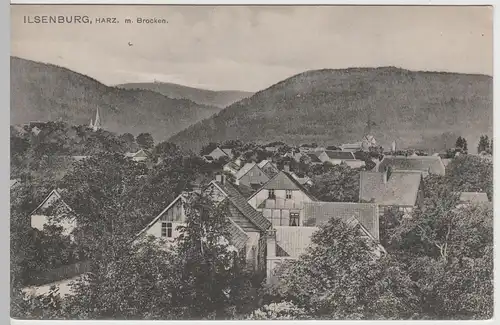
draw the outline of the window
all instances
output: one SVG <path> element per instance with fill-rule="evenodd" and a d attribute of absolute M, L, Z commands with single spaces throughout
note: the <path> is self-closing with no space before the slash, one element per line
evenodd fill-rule
<path fill-rule="evenodd" d="M 276 197 L 275 198 L 275 193 L 274 189 L 270 189 L 268 192 L 268 198 L 271 199 L 275 199 Z"/>
<path fill-rule="evenodd" d="M 292 191 L 290 190 L 286 190 L 286 199 L 291 199 L 292 197 Z"/>
<path fill-rule="evenodd" d="M 299 226 L 299 213 L 290 213 L 290 221 L 289 225 L 292 226 Z"/>
<path fill-rule="evenodd" d="M 161 231 L 161 237 L 168 237 L 168 238 L 172 237 L 172 223 L 162 222 Z"/>

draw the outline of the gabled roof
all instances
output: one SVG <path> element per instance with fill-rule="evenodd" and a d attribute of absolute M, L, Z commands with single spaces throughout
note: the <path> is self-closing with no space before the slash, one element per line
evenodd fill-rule
<path fill-rule="evenodd" d="M 461 202 L 480 203 L 489 202 L 488 198 L 486 193 L 476 192 L 461 192 L 460 195 L 459 199 Z"/>
<path fill-rule="evenodd" d="M 391 166 L 393 170 L 416 170 L 424 172 L 429 172 L 430 174 L 445 175 L 445 167 L 440 157 L 438 156 L 385 156 L 378 166 L 378 171 L 383 172 L 387 167 Z"/>
<path fill-rule="evenodd" d="M 354 143 L 351 143 L 343 144 L 340 146 L 344 149 L 348 148 L 351 149 L 361 148 L 362 146 L 362 142 L 358 142 Z"/>
<path fill-rule="evenodd" d="M 312 200 L 317 201 L 315 197 L 309 193 L 307 189 L 302 185 L 292 176 L 290 174 L 283 171 L 280 171 L 251 196 L 249 199 L 251 198 L 259 192 L 264 189 L 269 190 L 300 190 Z"/>
<path fill-rule="evenodd" d="M 136 152 L 129 152 L 125 153 L 125 156 L 128 157 L 132 157 L 141 156 L 146 157 L 148 156 L 148 152 L 147 151 L 143 149 L 140 149 Z"/>
<path fill-rule="evenodd" d="M 262 161 L 258 163 L 258 167 L 261 168 L 265 167 L 268 163 L 272 163 L 268 160 L 262 160 Z"/>
<path fill-rule="evenodd" d="M 336 151 L 330 150 L 326 150 L 325 153 L 330 159 L 345 160 L 354 160 L 356 159 L 353 153 L 352 152 L 342 151 L 334 150 Z"/>
<path fill-rule="evenodd" d="M 382 205 L 409 206 L 415 206 L 419 188 L 422 180 L 422 173 L 418 171 L 393 171 L 390 174 L 386 183 L 384 183 L 384 173 L 362 171 L 360 174 L 360 190 L 359 199 L 362 201 L 369 202 L 373 199 L 375 203 Z"/>
<path fill-rule="evenodd" d="M 61 193 L 60 195 L 60 190 L 56 189 L 53 189 L 41 203 L 30 213 L 30 216 L 36 213 L 50 198 L 55 197 L 55 201 L 61 202 L 70 212 L 75 212 L 71 208 L 63 199 Z"/>
<path fill-rule="evenodd" d="M 10 179 L 10 188 L 11 188 L 18 184 L 19 182 L 19 180 L 15 179 Z"/>
<path fill-rule="evenodd" d="M 361 203 L 339 202 L 305 202 L 304 205 L 305 226 L 318 226 L 332 218 L 339 218 L 348 223 L 354 217 L 370 235 L 374 240 L 379 241 L 379 224 L 378 205 L 373 203 Z"/>
<path fill-rule="evenodd" d="M 187 193 L 182 193 L 176 197 L 167 207 L 163 210 L 143 229 L 136 235 L 136 239 L 138 237 L 154 225 L 168 210 L 180 200 L 182 200 L 183 203 L 186 202 L 186 199 L 189 194 Z"/>
<path fill-rule="evenodd" d="M 227 156 L 232 157 L 232 149 L 228 148 L 220 148 Z"/>
<path fill-rule="evenodd" d="M 308 153 L 307 155 L 311 160 L 311 162 L 316 163 L 320 163 L 322 162 L 319 158 L 317 154 L 313 153 Z"/>
<path fill-rule="evenodd" d="M 212 181 L 211 184 L 214 184 L 225 196 L 245 217 L 262 231 L 266 230 L 271 226 L 271 222 L 266 218 L 259 212 L 249 205 L 246 198 L 236 189 L 230 184 L 227 181 L 223 183 L 216 181 Z"/>
<path fill-rule="evenodd" d="M 245 165 L 238 170 L 235 174 L 235 178 L 238 179 L 239 179 L 246 175 L 249 171 L 255 167 L 259 168 L 258 167 L 256 164 L 257 163 L 246 163 Z"/>

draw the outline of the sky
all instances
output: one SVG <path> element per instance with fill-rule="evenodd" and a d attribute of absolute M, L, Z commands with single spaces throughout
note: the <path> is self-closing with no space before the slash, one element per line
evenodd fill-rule
<path fill-rule="evenodd" d="M 386 6 L 300 6 L 290 7 L 199 6 L 51 5 L 11 5 L 11 55 L 36 61 L 55 64 L 92 77 L 107 85 L 135 82 L 151 82 L 155 80 L 208 89 L 255 91 L 261 90 L 293 75 L 312 69 L 394 66 L 412 70 L 442 71 L 493 75 L 493 9 L 488 7 Z M 25 24 L 22 17 L 35 15 L 87 15 L 93 20 L 98 17 L 117 17 L 119 24 Z M 167 24 L 125 24 L 123 19 L 137 17 L 166 19 Z"/>

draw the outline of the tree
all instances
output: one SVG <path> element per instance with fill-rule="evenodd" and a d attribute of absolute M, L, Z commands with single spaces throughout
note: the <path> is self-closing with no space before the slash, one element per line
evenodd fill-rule
<path fill-rule="evenodd" d="M 286 263 L 277 270 L 278 283 L 270 289 L 277 301 L 289 301 L 306 311 L 308 315 L 316 319 L 401 319 L 410 318 L 417 309 L 416 302 L 416 297 L 411 287 L 411 280 L 397 261 L 386 257 L 378 259 L 374 253 L 375 249 L 374 243 L 359 235 L 359 227 L 348 224 L 337 218 L 332 218 L 312 236 L 312 244 L 305 254 L 301 255 L 298 260 Z"/>
<path fill-rule="evenodd" d="M 479 143 L 477 149 L 478 153 L 487 152 L 490 148 L 491 147 L 488 136 L 486 135 L 481 135 Z"/>
<path fill-rule="evenodd" d="M 290 302 L 280 302 L 278 303 L 273 303 L 265 305 L 258 309 L 252 312 L 246 319 L 249 320 L 301 320 L 312 319 L 303 308 L 300 308 Z"/>
<path fill-rule="evenodd" d="M 178 238 L 176 254 L 183 257 L 181 264 L 177 266 L 181 273 L 181 285 L 173 293 L 173 299 L 176 307 L 185 307 L 188 318 L 224 318 L 231 306 L 235 307 L 241 303 L 242 297 L 248 294 L 243 288 L 248 287 L 249 279 L 243 275 L 242 260 L 238 257 L 236 248 L 229 243 L 230 235 L 228 231 L 228 216 L 229 212 L 227 204 L 222 203 L 216 206 L 208 197 L 200 196 L 194 196 L 186 206 L 186 225 L 178 228 L 181 234 Z"/>
<path fill-rule="evenodd" d="M 154 140 L 151 134 L 147 133 L 141 133 L 136 137 L 136 141 L 139 146 L 144 149 L 151 149 L 154 145 Z"/>
<path fill-rule="evenodd" d="M 466 153 L 467 153 L 468 149 L 467 148 L 467 143 L 466 139 L 460 136 L 457 139 L 455 146 L 456 149 L 460 149 L 461 152 Z"/>
<path fill-rule="evenodd" d="M 315 166 L 315 169 L 318 168 L 324 169 L 312 177 L 312 181 L 313 185 L 310 188 L 311 193 L 317 197 L 320 201 L 341 202 L 358 202 L 359 198 L 359 171 L 343 165 L 329 165 L 325 166 Z"/>
<path fill-rule="evenodd" d="M 452 160 L 447 167 L 446 174 L 448 185 L 456 191 L 467 192 L 484 192 L 488 194 L 488 198 L 492 201 L 493 189 L 493 162 L 488 160 L 482 159 L 481 157 L 469 155 L 462 155 Z"/>
<path fill-rule="evenodd" d="M 443 193 L 440 197 L 426 200 L 425 209 L 417 210 L 411 219 L 405 219 L 394 233 L 393 242 L 398 244 L 389 247 L 392 255 L 398 256 L 401 261 L 406 264 L 420 296 L 420 317 L 435 319 L 487 319 L 493 316 L 493 212 L 490 205 L 472 205 L 456 208 L 457 196 Z"/>

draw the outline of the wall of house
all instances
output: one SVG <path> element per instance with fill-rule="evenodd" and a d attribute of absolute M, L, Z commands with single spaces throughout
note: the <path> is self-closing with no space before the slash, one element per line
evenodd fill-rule
<path fill-rule="evenodd" d="M 156 223 L 155 223 L 146 231 L 146 235 L 151 235 L 160 238 L 168 240 L 173 240 L 178 237 L 179 237 L 180 233 L 180 231 L 176 228 L 179 226 L 185 226 L 185 223 L 181 222 L 170 222 L 172 223 L 172 237 L 163 237 L 161 236 L 161 232 L 162 222 L 169 222 L 171 221 L 163 221 L 159 219 Z"/>
<path fill-rule="evenodd" d="M 31 227 L 39 230 L 43 232 L 44 225 L 55 225 L 63 227 L 62 235 L 68 236 L 77 226 L 75 218 L 65 218 L 59 221 L 51 220 L 52 217 L 39 214 L 35 214 L 31 216 Z"/>
<path fill-rule="evenodd" d="M 256 166 L 255 166 L 247 172 L 244 176 L 239 179 L 239 183 L 243 185 L 249 186 L 252 184 L 263 184 L 269 181 L 269 177 L 261 170 Z"/>
<path fill-rule="evenodd" d="M 246 257 L 247 265 L 251 265 L 252 269 L 255 270 L 258 268 L 258 261 L 259 247 L 260 233 L 258 232 L 246 232 L 246 233 L 249 237 L 249 238 L 246 244 Z"/>
<path fill-rule="evenodd" d="M 299 190 L 292 190 L 291 192 L 292 196 L 290 200 L 286 198 L 287 190 L 274 190 L 276 199 L 269 199 L 269 190 L 263 189 L 249 200 L 249 204 L 257 210 L 262 212 L 264 216 L 276 226 L 288 226 L 290 213 L 299 213 L 299 225 L 301 225 L 304 218 L 304 214 L 303 210 L 304 206 L 304 202 L 310 202 L 312 201 L 306 194 Z M 264 201 L 273 201 L 271 202 L 266 202 L 266 208 L 258 208 Z"/>

